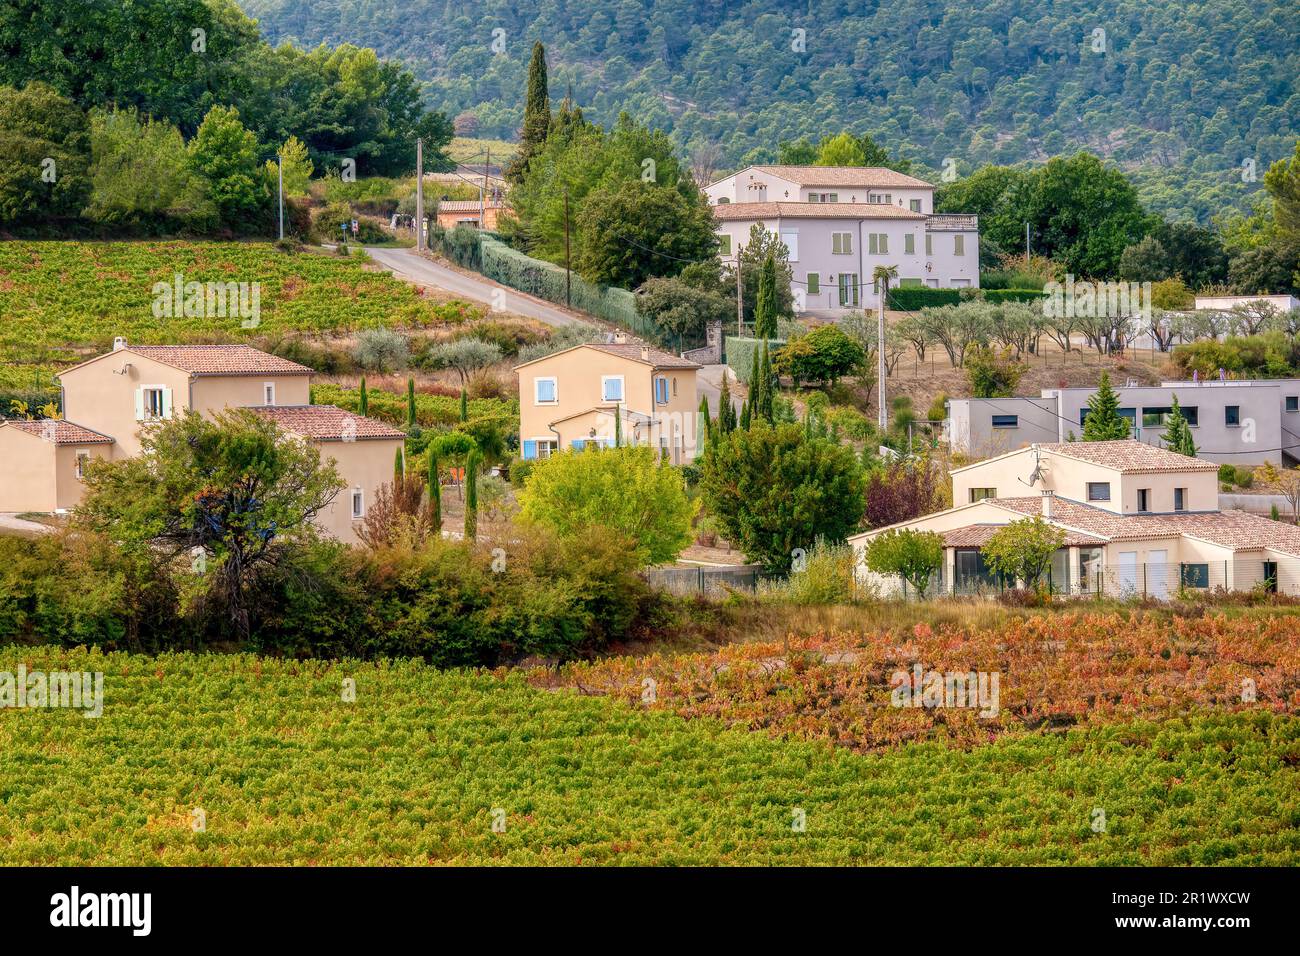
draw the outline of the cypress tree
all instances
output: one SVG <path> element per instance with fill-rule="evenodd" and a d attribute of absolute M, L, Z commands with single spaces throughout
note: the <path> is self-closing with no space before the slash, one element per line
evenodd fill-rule
<path fill-rule="evenodd" d="M 1130 426 L 1128 420 L 1119 415 L 1118 395 L 1110 384 L 1108 373 L 1102 372 L 1097 392 L 1089 399 L 1088 406 L 1089 410 L 1084 422 L 1082 441 L 1104 441 L 1128 438 L 1130 434 Z"/>
<path fill-rule="evenodd" d="M 415 385 L 413 377 L 408 377 L 407 396 L 407 425 L 408 429 L 414 428 L 416 424 L 416 412 Z"/>
<path fill-rule="evenodd" d="M 776 380 L 766 338 L 763 342 L 761 365 L 760 365 L 762 381 L 761 399 L 759 409 L 760 416 L 770 424 L 774 422 L 774 398 L 776 387 Z"/>
<path fill-rule="evenodd" d="M 477 526 L 477 471 L 479 466 L 480 456 L 478 449 L 469 451 L 466 462 L 465 483 L 465 499 L 466 505 L 464 531 L 466 539 L 472 540 L 476 538 Z"/>
<path fill-rule="evenodd" d="M 750 397 L 746 398 L 740 415 L 739 426 L 741 430 L 749 431 L 753 418 L 752 403 L 751 404 L 752 392 Z"/>
<path fill-rule="evenodd" d="M 400 484 L 404 477 L 404 457 L 403 450 L 400 446 L 395 452 L 394 473 L 395 485 Z"/>
<path fill-rule="evenodd" d="M 368 415 L 368 395 L 365 376 L 362 376 L 360 380 L 359 413 L 363 417 Z"/>
<path fill-rule="evenodd" d="M 732 430 L 734 410 L 732 406 L 729 387 L 729 375 L 724 367 L 723 381 L 720 392 L 719 407 L 717 426 L 718 433 L 724 435 Z"/>
<path fill-rule="evenodd" d="M 621 405 L 616 405 L 615 414 L 614 443 L 616 448 L 622 447 Z"/>
<path fill-rule="evenodd" d="M 699 421 L 697 431 L 697 444 L 702 444 L 711 439 L 713 430 L 710 415 L 707 397 L 702 397 L 699 410 Z"/>
<path fill-rule="evenodd" d="M 462 387 L 460 395 L 460 422 L 468 422 L 468 402 L 466 389 Z"/>
<path fill-rule="evenodd" d="M 436 453 L 431 448 L 428 452 L 428 487 L 432 526 L 435 531 L 440 532 L 442 527 L 439 470 L 439 465 Z"/>
<path fill-rule="evenodd" d="M 776 263 L 773 255 L 769 254 L 762 264 L 757 292 L 755 311 L 755 324 L 754 333 L 756 338 L 767 339 L 775 338 L 777 333 Z"/>
<path fill-rule="evenodd" d="M 550 131 L 552 119 L 549 101 L 546 58 L 543 44 L 537 41 L 533 47 L 528 73 L 523 125 L 520 132 L 519 146 L 514 158 L 505 171 L 505 175 L 512 185 L 519 185 L 526 177 L 530 163 L 542 149 Z"/>
<path fill-rule="evenodd" d="M 1171 411 L 1166 423 L 1164 440 L 1166 447 L 1170 450 L 1193 458 L 1197 456 L 1197 451 L 1189 423 L 1183 414 L 1176 394 L 1173 394 L 1171 404 Z"/>

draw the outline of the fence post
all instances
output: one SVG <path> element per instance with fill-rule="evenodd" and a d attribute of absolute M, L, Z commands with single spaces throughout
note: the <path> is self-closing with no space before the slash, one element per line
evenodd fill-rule
<path fill-rule="evenodd" d="M 704 578 L 704 570 L 702 565 L 697 566 L 697 583 L 698 593 L 702 595 L 705 593 Z"/>

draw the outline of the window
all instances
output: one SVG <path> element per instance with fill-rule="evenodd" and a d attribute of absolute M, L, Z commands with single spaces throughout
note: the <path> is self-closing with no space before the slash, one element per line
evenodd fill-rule
<path fill-rule="evenodd" d="M 851 255 L 853 251 L 852 244 L 852 233 L 846 232 L 838 232 L 832 234 L 832 254 Z"/>
<path fill-rule="evenodd" d="M 808 201 L 813 202 L 828 203 L 826 202 L 834 203 L 839 201 L 838 193 L 810 193 Z"/>
<path fill-rule="evenodd" d="M 624 400 L 623 386 L 624 382 L 623 376 L 602 376 L 602 399 L 607 402 L 620 402 Z"/>
<path fill-rule="evenodd" d="M 731 203 L 730 198 L 726 197 L 720 197 L 717 201 L 718 205 L 729 204 Z"/>
<path fill-rule="evenodd" d="M 924 283 L 922 279 L 914 277 L 901 277 L 898 282 L 898 287 L 904 288 L 913 287 L 923 287 Z"/>
<path fill-rule="evenodd" d="M 162 386 L 142 386 L 137 393 L 137 420 L 156 420 L 168 417 L 170 409 L 169 389 Z"/>
<path fill-rule="evenodd" d="M 954 256 L 964 256 L 964 235 L 960 234 L 956 234 L 954 237 Z"/>
<path fill-rule="evenodd" d="M 992 415 L 992 428 L 1018 428 L 1018 415 Z"/>
<path fill-rule="evenodd" d="M 932 255 L 932 236 L 928 232 L 925 237 L 925 254 L 928 256 Z"/>
<path fill-rule="evenodd" d="M 986 499 L 996 498 L 996 488 L 971 488 L 969 491 L 969 501 L 973 503 Z"/>
<path fill-rule="evenodd" d="M 719 244 L 719 254 L 723 256 L 729 256 L 732 252 L 732 237 L 727 234 L 721 234 L 718 236 Z"/>
<path fill-rule="evenodd" d="M 1150 504 L 1150 489 L 1138 489 L 1137 494 L 1137 510 L 1140 512 L 1146 512 L 1150 511 L 1149 502 Z"/>
<path fill-rule="evenodd" d="M 264 406 L 275 406 L 275 383 L 264 383 Z"/>
<path fill-rule="evenodd" d="M 1101 570 L 1102 554 L 1102 548 L 1090 548 L 1080 547 L 1079 552 L 1079 574 L 1080 590 L 1086 592 L 1091 590 L 1098 581 Z"/>
<path fill-rule="evenodd" d="M 909 202 L 909 207 L 910 211 L 917 213 L 921 212 L 922 201 L 919 199 L 911 199 Z"/>
<path fill-rule="evenodd" d="M 869 247 L 868 252 L 872 255 L 888 255 L 888 238 L 887 234 L 874 234 L 868 234 L 868 239 Z"/>
<path fill-rule="evenodd" d="M 1182 511 L 1186 510 L 1187 488 L 1174 488 L 1174 511 Z"/>
<path fill-rule="evenodd" d="M 558 402 L 557 387 L 557 379 L 552 377 L 535 378 L 535 404 L 554 404 Z"/>
<path fill-rule="evenodd" d="M 667 404 L 669 400 L 668 391 L 668 380 L 664 377 L 657 377 L 655 380 L 655 400 L 657 404 Z M 621 382 L 620 384 L 620 394 L 621 392 Z"/>
<path fill-rule="evenodd" d="M 75 471 L 75 475 L 78 480 L 84 478 L 85 467 L 89 459 L 89 454 L 85 452 L 79 452 L 76 454 Z"/>
<path fill-rule="evenodd" d="M 1132 407 L 1120 407 L 1117 410 L 1119 416 L 1128 420 L 1131 428 L 1136 422 L 1136 408 Z M 1082 426 L 1086 423 L 1086 419 L 1091 409 L 1085 405 L 1080 411 L 1080 425 Z"/>
<path fill-rule="evenodd" d="M 558 449 L 558 440 L 541 438 L 521 441 L 521 456 L 526 460 L 548 457 Z"/>
<path fill-rule="evenodd" d="M 352 490 L 351 497 L 351 516 L 354 520 L 364 518 L 364 494 L 362 489 L 357 488 Z"/>
<path fill-rule="evenodd" d="M 909 233 L 904 235 L 904 254 L 911 255 L 915 255 L 915 236 Z"/>
<path fill-rule="evenodd" d="M 1228 427 L 1240 427 L 1240 407 L 1236 405 L 1225 406 L 1225 425 Z"/>
<path fill-rule="evenodd" d="M 806 290 L 808 294 L 819 294 L 820 290 L 820 274 L 815 272 L 809 272 L 806 280 L 807 286 Z"/>
<path fill-rule="evenodd" d="M 957 288 L 965 288 L 970 287 L 971 279 L 963 278 L 952 279 L 952 287 Z"/>
<path fill-rule="evenodd" d="M 1110 501 L 1111 497 L 1111 487 L 1109 482 L 1087 482 L 1087 499 L 1090 501 Z"/>
<path fill-rule="evenodd" d="M 869 193 L 868 198 L 868 204 L 892 204 L 892 194 Z"/>
<path fill-rule="evenodd" d="M 1285 411 L 1290 412 L 1300 411 L 1300 396 L 1285 396 Z"/>
<path fill-rule="evenodd" d="M 1142 426 L 1146 428 L 1163 427 L 1167 425 L 1168 419 L 1172 412 L 1172 407 L 1143 407 Z M 1197 426 L 1199 422 L 1199 407 L 1186 407 L 1181 410 L 1186 421 L 1192 426 Z"/>
<path fill-rule="evenodd" d="M 786 246 L 788 253 L 788 261 L 793 262 L 797 262 L 799 258 L 798 249 L 798 231 L 782 231 L 780 234 L 780 240 Z"/>
<path fill-rule="evenodd" d="M 1183 587 L 1192 588 L 1209 588 L 1209 563 L 1183 563 L 1181 567 L 1181 578 Z"/>
<path fill-rule="evenodd" d="M 857 307 L 859 303 L 858 274 L 842 273 L 838 276 L 839 288 L 839 303 L 841 307 Z"/>

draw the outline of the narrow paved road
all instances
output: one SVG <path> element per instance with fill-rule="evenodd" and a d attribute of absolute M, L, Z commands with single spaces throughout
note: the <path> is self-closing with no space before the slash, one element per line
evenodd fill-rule
<path fill-rule="evenodd" d="M 30 536 L 52 533 L 55 529 L 51 526 L 40 522 L 32 521 L 19 517 L 13 513 L 1 513 L 0 518 L 0 533 L 9 532 L 15 532 Z"/>
<path fill-rule="evenodd" d="M 716 420 L 720 404 L 720 393 L 723 377 L 727 372 L 728 366 L 717 364 L 703 366 L 697 376 L 697 389 L 700 395 L 707 398 L 711 417 Z M 743 397 L 746 392 L 744 387 L 732 375 L 729 387 L 733 407 L 738 416 L 743 405 Z"/>
<path fill-rule="evenodd" d="M 366 247 L 367 254 L 377 263 L 420 286 L 433 286 L 463 297 L 492 306 L 499 306 L 510 312 L 536 319 L 552 326 L 564 326 L 583 321 L 581 318 L 563 309 L 494 282 L 486 277 L 465 274 L 419 255 L 411 249 Z"/>

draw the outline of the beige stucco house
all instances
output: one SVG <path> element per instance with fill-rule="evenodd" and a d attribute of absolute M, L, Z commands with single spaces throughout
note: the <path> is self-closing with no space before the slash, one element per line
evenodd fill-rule
<path fill-rule="evenodd" d="M 118 338 L 112 351 L 59 373 L 65 420 L 15 421 L 0 423 L 0 512 L 53 512 L 74 508 L 82 498 L 81 474 L 87 457 L 122 459 L 141 454 L 141 436 L 155 424 L 191 410 L 208 417 L 229 408 L 252 408 L 277 422 L 285 430 L 319 444 L 324 461 L 332 458 L 347 487 L 318 522 L 330 533 L 344 541 L 356 541 L 356 530 L 380 485 L 391 480 L 396 451 L 404 445 L 404 433 L 385 424 L 329 406 L 310 405 L 310 368 L 245 345 L 133 346 Z"/>
<path fill-rule="evenodd" d="M 954 508 L 889 527 L 876 529 L 849 538 L 859 559 L 858 578 L 888 593 L 900 590 L 898 577 L 875 575 L 864 567 L 865 550 L 873 538 L 895 527 L 934 532 L 944 536 L 944 565 L 932 585 L 940 594 L 996 591 L 1000 584 L 984 563 L 980 549 L 1000 527 L 1035 514 L 1064 531 L 1067 538 L 1052 560 L 1048 583 L 1054 592 L 1068 594 L 1146 595 L 1163 600 L 1182 588 L 1248 589 L 1259 586 L 1291 594 L 1300 593 L 1300 528 L 1238 511 L 1217 509 L 1216 465 L 1132 440 L 1038 444 L 952 471 Z"/>
<path fill-rule="evenodd" d="M 515 367 L 519 378 L 521 455 L 526 459 L 545 457 L 562 448 L 582 448 L 589 444 L 614 445 L 617 419 L 621 420 L 621 437 L 626 444 L 647 445 L 661 450 L 675 465 L 691 461 L 697 452 L 697 419 L 698 415 L 697 364 L 666 352 L 634 344 L 600 343 L 577 346 Z"/>

